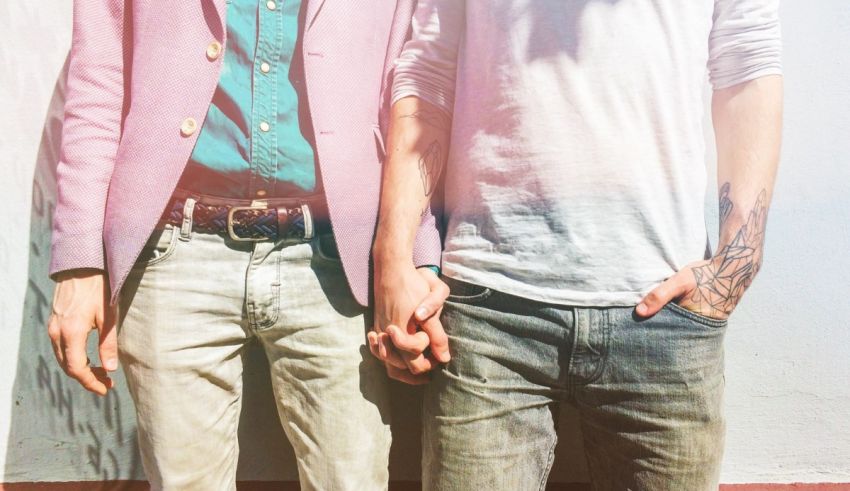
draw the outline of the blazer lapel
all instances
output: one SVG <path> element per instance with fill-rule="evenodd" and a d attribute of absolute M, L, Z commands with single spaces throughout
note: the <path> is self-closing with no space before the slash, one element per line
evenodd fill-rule
<path fill-rule="evenodd" d="M 307 30 L 313 25 L 322 8 L 324 4 L 327 0 L 307 0 L 306 25 Z"/>
<path fill-rule="evenodd" d="M 212 13 L 211 8 L 214 9 L 218 19 L 218 26 L 219 30 L 216 32 L 213 26 L 209 26 L 213 29 L 213 35 L 222 40 L 226 38 L 226 0 L 201 0 L 201 3 L 204 15 L 208 23 L 210 22 L 209 17 Z"/>

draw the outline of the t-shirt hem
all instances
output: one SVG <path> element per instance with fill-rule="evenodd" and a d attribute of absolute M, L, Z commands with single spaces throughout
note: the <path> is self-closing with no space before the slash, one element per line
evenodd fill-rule
<path fill-rule="evenodd" d="M 644 296 L 646 292 L 638 291 L 600 291 L 592 292 L 559 288 L 550 288 L 527 284 L 513 280 L 507 280 L 503 277 L 496 277 L 492 274 L 485 272 L 463 271 L 451 265 L 443 265 L 443 275 L 452 279 L 474 284 L 503 293 L 538 302 L 562 306 L 589 307 L 635 307 Z"/>

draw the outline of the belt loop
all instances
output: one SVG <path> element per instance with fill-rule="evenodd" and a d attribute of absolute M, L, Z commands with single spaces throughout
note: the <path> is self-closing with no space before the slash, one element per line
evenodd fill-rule
<path fill-rule="evenodd" d="M 192 224 L 192 218 L 194 207 L 196 203 L 195 199 L 188 197 L 185 202 L 183 210 L 183 219 L 180 231 L 180 235 L 179 239 L 182 241 L 187 242 L 191 240 Z"/>
<path fill-rule="evenodd" d="M 304 240 L 308 241 L 312 239 L 314 235 L 314 224 L 312 216 L 309 205 L 304 204 L 301 206 L 304 219 Z"/>

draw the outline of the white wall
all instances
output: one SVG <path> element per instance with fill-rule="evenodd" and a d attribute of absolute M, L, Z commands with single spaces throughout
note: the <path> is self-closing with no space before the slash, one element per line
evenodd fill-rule
<path fill-rule="evenodd" d="M 735 316 L 727 334 L 727 388 L 728 430 L 723 482 L 850 482 L 850 247 L 850 57 L 850 3 L 846 0 L 786 0 L 783 7 L 787 101 L 783 162 L 770 215 L 765 266 Z M 52 359 L 43 325 L 52 286 L 45 278 L 50 213 L 55 194 L 52 170 L 61 116 L 62 89 L 59 81 L 70 40 L 70 0 L 48 0 L 40 2 L 0 1 L 0 191 L 5 203 L 0 213 L 0 313 L 0 482 L 141 477 L 133 426 L 132 403 L 123 389 L 104 401 L 85 393 L 61 376 Z M 249 364 L 245 422 L 240 437 L 244 451 L 239 473 L 242 479 L 294 479 L 295 469 L 275 418 L 262 356 Z M 410 415 L 400 422 L 393 462 L 395 478 L 415 479 L 418 430 Z M 561 481 L 582 480 L 585 474 L 578 449 L 561 447 L 553 478 Z M 399 409 L 406 412 L 418 399 L 418 392 L 396 388 Z M 575 423 L 567 414 L 567 428 Z"/>

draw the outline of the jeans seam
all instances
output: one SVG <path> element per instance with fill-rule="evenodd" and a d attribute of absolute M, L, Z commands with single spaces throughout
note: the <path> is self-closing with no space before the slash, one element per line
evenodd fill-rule
<path fill-rule="evenodd" d="M 261 323 L 255 324 L 254 329 L 256 331 L 262 331 L 271 328 L 278 320 L 280 316 L 280 302 L 281 280 L 281 254 L 276 252 L 276 280 L 274 285 L 272 286 L 273 302 L 271 309 L 272 314 L 265 322 Z"/>
<path fill-rule="evenodd" d="M 610 310 L 607 309 L 602 311 L 602 344 L 600 352 L 601 361 L 600 361 L 599 366 L 593 374 L 585 381 L 580 385 L 588 385 L 597 381 L 602 375 L 607 365 L 610 339 L 611 324 L 609 318 L 609 314 Z"/>
<path fill-rule="evenodd" d="M 580 380 L 572 371 L 578 337 L 578 315 L 575 316 L 575 324 L 573 338 L 573 344 L 568 365 L 568 378 L 569 382 L 568 393 L 570 397 L 574 397 L 576 388 L 580 386 L 587 386 L 597 381 L 602 375 L 607 365 L 610 340 L 611 326 L 609 315 L 609 309 L 601 310 L 602 317 L 601 321 L 602 327 L 602 339 L 600 351 L 600 360 L 599 365 L 591 375 L 584 379 Z"/>
<path fill-rule="evenodd" d="M 241 394 L 237 396 L 238 404 L 238 410 L 233 411 L 234 413 L 231 425 L 236 429 L 238 435 L 238 428 L 241 414 L 242 402 L 242 398 Z M 240 450 L 238 438 L 234 438 L 232 444 L 235 448 L 235 457 L 234 461 L 229 464 L 233 467 L 233 476 L 236 477 L 236 468 L 238 465 Z"/>
<path fill-rule="evenodd" d="M 473 295 L 465 296 L 449 295 L 446 299 L 446 301 L 459 304 L 475 306 L 477 304 L 479 304 L 484 301 L 491 297 L 494 291 L 490 288 L 486 288 L 485 290 L 480 293 Z"/>
<path fill-rule="evenodd" d="M 574 364 L 578 338 L 578 320 L 577 309 L 573 308 L 572 324 L 573 322 L 571 337 L 572 337 L 569 357 L 566 365 L 566 385 L 567 395 L 569 399 L 573 399 L 575 396 L 575 388 L 576 386 L 573 373 Z"/>
<path fill-rule="evenodd" d="M 555 436 L 550 446 L 548 454 L 548 459 L 543 473 L 542 474 L 538 488 L 538 491 L 543 491 L 547 483 L 549 474 L 554 460 L 554 451 L 557 444 L 557 436 Z"/>
<path fill-rule="evenodd" d="M 715 328 L 719 329 L 724 327 L 728 324 L 728 320 L 714 319 L 691 311 L 679 305 L 673 301 L 663 306 L 672 312 L 677 315 L 688 318 L 700 324 L 710 328 Z"/>

